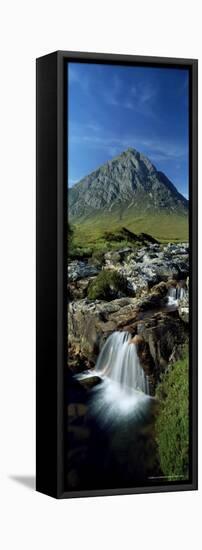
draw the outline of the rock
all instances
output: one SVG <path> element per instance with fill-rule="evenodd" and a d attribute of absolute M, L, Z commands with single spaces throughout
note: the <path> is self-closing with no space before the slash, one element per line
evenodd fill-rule
<path fill-rule="evenodd" d="M 168 284 L 163 281 L 162 281 L 156 285 L 153 286 L 151 292 L 160 298 L 165 298 L 167 296 L 168 288 Z"/>
<path fill-rule="evenodd" d="M 173 364 L 174 363 L 180 359 L 184 356 L 184 352 L 185 348 L 184 343 L 180 344 L 179 343 L 175 345 L 169 359 L 169 365 Z"/>
<path fill-rule="evenodd" d="M 123 298 L 108 302 L 99 301 L 91 302 L 87 299 L 86 299 L 70 303 L 68 309 L 68 325 L 69 341 L 74 345 L 77 343 L 80 347 L 80 352 L 90 359 L 95 361 L 101 347 L 109 334 L 116 330 L 119 330 L 127 324 L 135 321 L 137 317 L 136 299 L 132 298 Z"/>
<path fill-rule="evenodd" d="M 89 359 L 95 361 L 101 347 L 108 335 L 117 330 L 127 330 L 132 333 L 136 332 L 136 328 L 140 313 L 152 310 L 162 305 L 162 295 L 165 291 L 164 285 L 160 285 L 154 292 L 140 298 L 123 298 L 107 302 L 97 300 L 92 302 L 86 299 L 70 303 L 68 310 L 68 317 L 69 321 L 68 325 L 69 335 L 69 339 L 72 344 L 79 343 L 80 347 L 80 352 Z"/>
<path fill-rule="evenodd" d="M 137 351 L 140 361 L 140 363 L 145 373 L 148 378 L 150 391 L 150 395 L 154 396 L 155 395 L 155 391 L 157 380 L 157 370 L 155 367 L 155 363 L 152 356 L 150 352 L 150 349 L 148 344 L 143 338 L 143 337 L 138 334 L 137 337 L 138 337 L 137 344 Z"/>
<path fill-rule="evenodd" d="M 91 265 L 86 262 L 77 260 L 68 263 L 68 282 L 76 281 L 80 279 L 91 277 L 97 275 L 101 269 L 97 266 Z"/>
<path fill-rule="evenodd" d="M 177 304 L 175 305 L 178 309 L 179 316 L 185 323 L 189 323 L 189 289 L 187 283 L 188 283 L 188 279 L 187 277 L 186 284 L 184 280 L 179 282 L 175 281 L 171 281 L 171 283 L 168 287 L 168 299 L 170 299 L 172 305 L 172 301 Z"/>
<path fill-rule="evenodd" d="M 93 368 L 94 367 L 94 363 L 92 362 L 84 355 L 81 352 L 80 346 L 78 342 L 75 342 L 75 344 L 69 344 L 68 349 L 68 367 L 71 372 L 73 375 L 78 374 Z"/>
<path fill-rule="evenodd" d="M 79 378 L 79 383 L 87 390 L 89 390 L 101 383 L 102 383 L 102 379 L 98 376 L 94 375 L 96 376 L 86 377 L 86 378 L 84 377 L 80 379 Z"/>
<path fill-rule="evenodd" d="M 184 279 L 185 280 L 189 273 L 188 250 L 187 244 L 170 244 L 163 246 L 159 244 L 154 244 L 148 243 L 147 246 L 144 246 L 139 249 L 134 251 L 130 248 L 123 249 L 105 254 L 105 262 L 104 269 L 115 269 L 128 280 L 129 288 L 135 292 L 136 296 L 140 296 L 154 286 L 163 281 L 166 282 L 173 279 L 177 281 Z"/>
<path fill-rule="evenodd" d="M 189 299 L 188 282 L 188 244 L 182 243 L 161 245 L 156 243 L 150 243 L 135 249 L 130 247 L 116 251 L 111 251 L 104 255 L 104 264 L 102 269 L 113 269 L 117 271 L 127 279 L 127 283 L 135 290 L 135 296 L 118 298 L 109 302 L 102 300 L 89 300 L 86 296 L 89 283 L 95 275 L 91 275 L 93 269 L 100 271 L 99 266 L 89 265 L 84 262 L 72 262 L 70 267 L 71 279 L 69 284 L 73 302 L 69 303 L 68 314 L 68 327 L 69 341 L 75 353 L 70 353 L 70 367 L 73 372 L 80 372 L 94 365 L 100 350 L 107 337 L 113 332 L 119 330 L 129 331 L 134 339 L 138 352 L 141 364 L 149 378 L 150 387 L 153 395 L 160 378 L 161 374 L 167 367 L 169 363 L 180 357 L 184 345 L 188 340 Z M 173 291 L 174 306 L 170 307 L 168 303 L 168 292 L 171 296 Z"/>
<path fill-rule="evenodd" d="M 70 300 L 78 300 L 86 297 L 89 284 L 93 277 L 89 278 L 85 278 L 80 280 L 73 281 L 68 284 L 68 292 Z"/>
<path fill-rule="evenodd" d="M 142 337 L 140 335 L 136 334 L 129 342 L 129 344 L 134 344 L 138 345 L 143 343 L 144 341 Z"/>
<path fill-rule="evenodd" d="M 166 300 L 163 302 L 164 298 L 161 296 L 160 292 L 151 292 L 151 293 L 147 295 L 140 298 L 137 302 L 137 307 L 139 311 L 143 311 L 155 309 L 160 307 L 164 304 L 163 303 L 166 303 Z"/>
<path fill-rule="evenodd" d="M 179 315 L 182 320 L 186 323 L 188 324 L 189 322 L 189 306 L 187 302 L 187 300 L 186 298 L 181 300 L 180 301 L 178 308 Z"/>
<path fill-rule="evenodd" d="M 146 321 L 140 321 L 137 327 L 137 331 L 148 345 L 150 354 L 152 358 L 154 367 L 153 372 L 155 382 L 156 384 L 159 380 L 161 372 L 165 370 L 171 358 L 174 348 L 184 345 L 188 340 L 188 328 L 179 317 L 177 310 L 175 313 L 166 314 L 162 312 L 155 314 L 151 318 Z"/>
<path fill-rule="evenodd" d="M 115 265 L 121 261 L 121 256 L 119 252 L 107 252 L 104 257 L 106 266 L 109 268 L 112 267 L 113 269 Z"/>

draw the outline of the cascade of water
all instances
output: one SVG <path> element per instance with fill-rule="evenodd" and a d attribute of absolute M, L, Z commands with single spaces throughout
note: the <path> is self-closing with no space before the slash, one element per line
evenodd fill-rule
<path fill-rule="evenodd" d="M 175 304 L 178 305 L 179 301 L 180 300 L 181 300 L 186 296 L 186 292 L 187 292 L 185 288 L 181 286 L 177 286 L 177 287 L 172 286 L 170 287 L 169 287 L 167 295 L 168 299 L 168 303 L 171 305 Z"/>
<path fill-rule="evenodd" d="M 168 296 L 173 297 L 171 298 L 176 299 L 177 297 L 177 291 L 176 287 L 172 286 L 168 289 Z"/>
<path fill-rule="evenodd" d="M 149 395 L 149 385 L 148 380 L 141 366 L 137 353 L 136 344 L 130 343 L 131 335 L 126 332 L 115 332 L 109 336 L 101 351 L 96 364 L 96 370 L 98 374 L 104 375 L 120 384 L 121 387 L 126 389 L 128 388 L 141 391 Z"/>
<path fill-rule="evenodd" d="M 172 286 L 170 287 L 169 287 L 167 295 L 168 299 L 168 303 L 171 305 L 176 303 L 177 297 L 177 291 L 176 287 Z"/>
<path fill-rule="evenodd" d="M 178 287 L 177 290 L 177 299 L 181 300 L 185 297 L 186 291 L 184 287 Z"/>

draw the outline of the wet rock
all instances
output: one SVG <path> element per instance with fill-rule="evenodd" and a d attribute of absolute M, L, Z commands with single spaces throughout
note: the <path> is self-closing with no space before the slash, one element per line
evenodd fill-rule
<path fill-rule="evenodd" d="M 188 286 L 189 282 L 187 277 L 186 283 L 185 281 L 172 281 L 170 286 L 168 286 L 168 303 L 175 303 L 178 310 L 179 316 L 185 323 L 189 323 L 189 290 Z"/>
<path fill-rule="evenodd" d="M 132 320 L 136 320 L 137 315 L 137 311 L 135 307 L 136 301 L 134 298 L 123 298 L 108 302 L 99 301 L 91 302 L 87 299 L 86 299 L 70 303 L 68 309 L 68 329 L 70 342 L 75 345 L 76 341 L 80 348 L 81 352 L 90 359 L 95 360 L 103 343 L 109 334 L 118 329 L 118 330 Z"/>
<path fill-rule="evenodd" d="M 180 300 L 178 308 L 179 315 L 182 320 L 187 324 L 189 323 L 189 305 L 187 299 L 188 298 L 183 298 L 185 299 Z"/>
<path fill-rule="evenodd" d="M 164 296 L 161 295 L 160 291 L 158 292 L 152 292 L 149 294 L 145 296 L 140 298 L 137 302 L 137 306 L 139 311 L 143 311 L 155 309 L 162 306 L 164 302 L 165 304 L 166 302 L 166 300 L 164 301 Z"/>
<path fill-rule="evenodd" d="M 68 326 L 70 342 L 75 345 L 76 341 L 80 346 L 80 350 L 82 354 L 92 360 L 95 360 L 103 343 L 109 334 L 116 330 L 127 330 L 132 333 L 135 332 L 135 328 L 138 322 L 139 313 L 149 311 L 155 309 L 163 304 L 164 296 L 166 290 L 164 284 L 161 284 L 151 293 L 140 298 L 123 298 L 114 300 L 110 302 L 96 300 L 92 302 L 86 299 L 70 303 L 68 310 L 68 317 L 69 321 Z"/>
<path fill-rule="evenodd" d="M 163 281 L 162 281 L 156 285 L 153 286 L 151 292 L 156 295 L 160 297 L 161 299 L 166 297 L 167 295 L 168 288 L 168 284 Z"/>
<path fill-rule="evenodd" d="M 68 367 L 71 372 L 73 375 L 78 374 L 93 368 L 94 367 L 94 363 L 87 357 L 83 354 L 81 352 L 80 346 L 78 342 L 73 343 L 75 344 L 70 343 L 68 347 Z"/>
<path fill-rule="evenodd" d="M 136 334 L 129 342 L 129 344 L 133 344 L 138 345 L 142 344 L 144 341 L 142 337 L 140 335 Z"/>
<path fill-rule="evenodd" d="M 175 313 L 166 314 L 161 312 L 153 315 L 154 316 L 146 321 L 139 321 L 137 329 L 138 333 L 148 345 L 150 354 L 153 361 L 153 375 L 156 384 L 160 377 L 161 372 L 165 370 L 171 358 L 173 351 L 176 347 L 184 345 L 188 340 L 188 328 L 179 317 L 177 310 Z"/>
<path fill-rule="evenodd" d="M 84 377 L 80 379 L 79 378 L 79 383 L 87 390 L 89 390 L 101 383 L 102 383 L 102 379 L 98 376 L 94 375 L 95 376 L 88 377 Z"/>

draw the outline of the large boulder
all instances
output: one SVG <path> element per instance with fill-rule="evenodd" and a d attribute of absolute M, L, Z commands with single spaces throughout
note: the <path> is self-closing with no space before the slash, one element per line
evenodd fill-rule
<path fill-rule="evenodd" d="M 98 274 L 101 268 L 99 266 L 91 265 L 86 261 L 74 260 L 74 261 L 68 263 L 68 280 L 69 282 L 73 281 L 77 281 L 77 280 L 94 276 Z"/>
<path fill-rule="evenodd" d="M 180 319 L 177 311 L 170 313 L 166 313 L 160 312 L 153 315 L 150 319 L 144 320 L 138 322 L 137 331 L 143 338 L 144 342 L 148 344 L 150 354 L 153 361 L 154 368 L 152 369 L 156 384 L 159 381 L 160 375 L 166 368 L 171 359 L 174 349 L 176 360 L 177 358 L 177 351 L 179 348 L 179 357 L 182 345 L 187 344 L 189 335 L 187 325 Z"/>
<path fill-rule="evenodd" d="M 134 298 L 120 298 L 111 302 L 97 301 L 92 302 L 86 299 L 70 303 L 68 309 L 68 326 L 69 342 L 73 345 L 77 344 L 80 348 L 81 353 L 90 359 L 95 361 L 103 343 L 106 339 L 108 335 L 117 330 L 123 329 L 126 325 L 134 323 L 137 319 L 138 310 L 136 307 L 137 300 Z"/>

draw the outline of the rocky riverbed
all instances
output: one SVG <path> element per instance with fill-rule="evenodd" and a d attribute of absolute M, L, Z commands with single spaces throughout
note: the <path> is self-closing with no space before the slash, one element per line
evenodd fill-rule
<path fill-rule="evenodd" d="M 149 377 L 151 394 L 154 393 L 162 372 L 166 369 L 169 364 L 180 357 L 183 346 L 188 340 L 189 298 L 188 278 L 189 274 L 189 252 L 187 243 L 151 244 L 137 248 L 129 247 L 105 253 L 100 261 L 93 262 L 92 258 L 80 261 L 76 260 L 69 263 L 68 270 L 68 285 L 70 300 L 68 307 L 68 324 L 69 366 L 73 372 L 78 372 L 94 366 L 100 350 L 107 337 L 113 332 L 125 330 L 139 336 L 138 345 L 138 352 L 141 364 Z M 112 300 L 88 300 L 88 287 L 96 278 L 100 272 L 104 270 L 118 272 L 128 283 L 125 291 L 118 291 Z"/>

